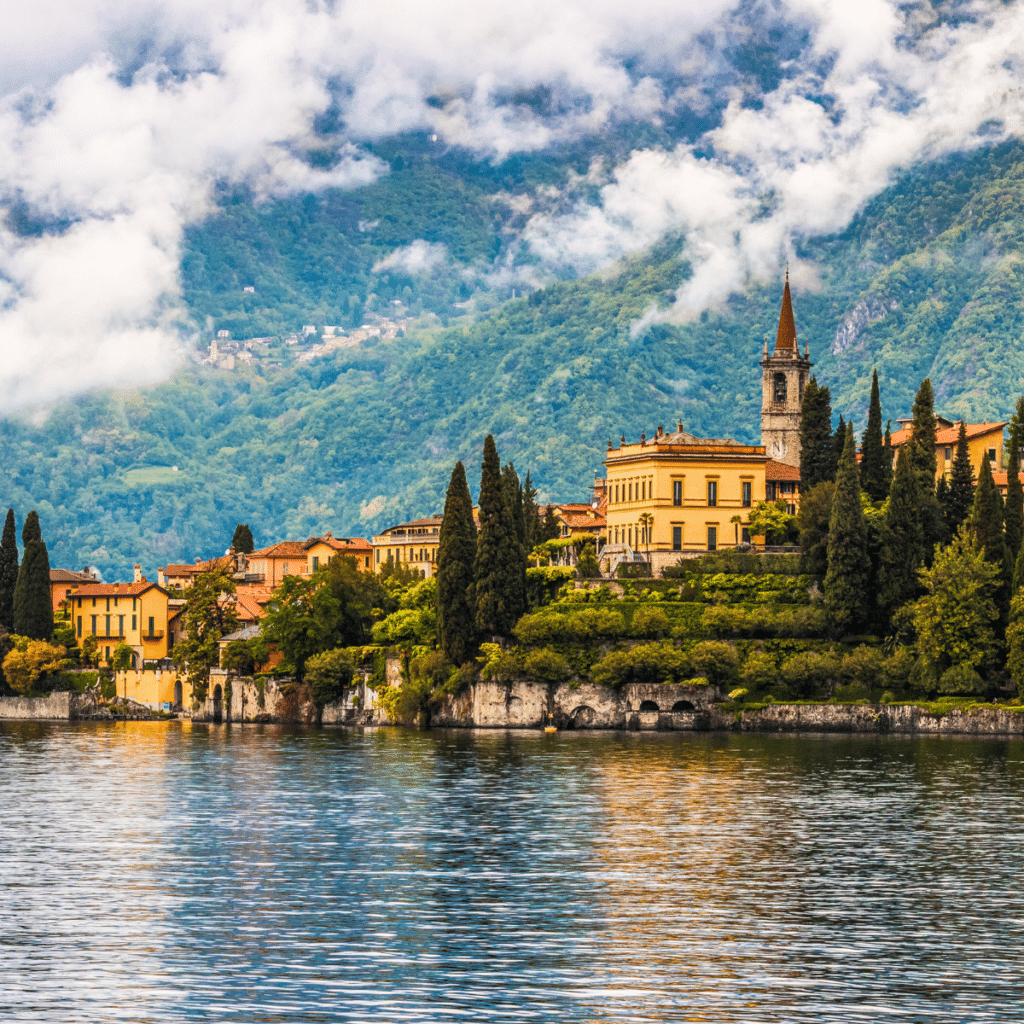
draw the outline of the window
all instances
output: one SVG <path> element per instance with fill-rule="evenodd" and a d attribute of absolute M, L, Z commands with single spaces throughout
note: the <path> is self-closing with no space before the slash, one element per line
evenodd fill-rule
<path fill-rule="evenodd" d="M 77 616 L 77 637 L 80 638 L 82 637 L 82 616 Z"/>
<path fill-rule="evenodd" d="M 111 634 L 111 630 L 110 625 L 111 619 L 110 615 L 105 615 L 105 633 L 104 635 L 109 637 Z"/>
<path fill-rule="evenodd" d="M 132 612 L 136 611 L 136 603 L 137 599 L 133 596 L 132 603 Z"/>
<path fill-rule="evenodd" d="M 641 485 L 641 500 L 646 500 L 647 496 L 647 486 L 645 480 Z"/>
<path fill-rule="evenodd" d="M 380 557 L 381 555 L 380 549 L 375 550 L 375 559 L 377 564 L 379 564 L 381 559 Z"/>
<path fill-rule="evenodd" d="M 775 373 L 773 383 L 773 401 L 783 403 L 787 402 L 787 381 L 784 373 Z"/>
<path fill-rule="evenodd" d="M 98 600 L 94 597 L 92 600 L 92 607 L 96 607 L 97 601 Z"/>
<path fill-rule="evenodd" d="M 131 629 L 134 631 L 137 627 L 137 616 L 133 614 L 131 624 Z"/>
<path fill-rule="evenodd" d="M 682 550 L 682 527 L 678 526 L 674 526 L 672 529 L 672 536 L 673 550 L 678 551 Z"/>
<path fill-rule="evenodd" d="M 312 556 L 312 569 L 314 572 L 318 570 L 319 566 L 319 556 Z"/>
<path fill-rule="evenodd" d="M 741 537 L 742 543 L 746 544 L 750 544 L 750 533 L 749 528 L 742 528 Z"/>
<path fill-rule="evenodd" d="M 154 634 L 154 617 L 150 616 L 148 619 L 148 634 L 151 639 Z"/>
<path fill-rule="evenodd" d="M 368 568 L 370 567 L 371 561 L 369 556 L 366 556 L 364 562 L 365 560 L 365 567 Z M 378 561 L 379 559 L 379 551 L 378 553 Z"/>
<path fill-rule="evenodd" d="M 988 457 L 990 462 L 996 462 L 996 449 L 991 447 L 988 451 Z"/>
<path fill-rule="evenodd" d="M 707 551 L 717 551 L 717 527 L 713 526 L 709 526 L 707 529 Z"/>
<path fill-rule="evenodd" d="M 619 498 L 619 486 L 620 485 L 616 484 L 615 489 L 615 502 L 618 503 L 620 499 Z"/>
<path fill-rule="evenodd" d="M 118 635 L 123 638 L 124 634 L 124 621 L 125 617 L 123 614 L 118 616 L 119 620 L 119 631 Z"/>
<path fill-rule="evenodd" d="M 748 481 L 744 481 L 742 484 L 742 507 L 751 507 L 752 503 L 752 484 Z"/>
<path fill-rule="evenodd" d="M 110 599 L 108 596 L 106 599 L 106 611 L 109 612 L 110 610 Z"/>
<path fill-rule="evenodd" d="M 105 646 L 105 659 L 109 662 L 111 655 L 111 650 L 109 646 Z"/>
<path fill-rule="evenodd" d="M 97 635 L 97 616 L 92 614 L 91 619 L 91 635 Z"/>
<path fill-rule="evenodd" d="M 944 451 L 944 457 L 946 461 L 950 461 L 952 458 L 952 448 L 947 446 Z"/>
<path fill-rule="evenodd" d="M 628 486 L 628 490 L 629 496 L 628 500 L 631 501 L 633 500 L 633 483 L 631 482 Z"/>
<path fill-rule="evenodd" d="M 78 598 L 78 608 L 80 609 L 82 606 L 82 598 Z"/>
<path fill-rule="evenodd" d="M 631 547 L 632 545 L 632 528 L 631 525 L 628 529 L 628 543 Z"/>
<path fill-rule="evenodd" d="M 717 506 L 717 481 L 711 480 L 707 482 L 707 503 L 709 507 L 713 507 Z"/>
<path fill-rule="evenodd" d="M 776 486 L 775 482 L 770 481 L 766 483 L 766 499 L 768 502 L 772 502 L 776 500 Z"/>
<path fill-rule="evenodd" d="M 681 506 L 683 503 L 683 483 L 680 479 L 673 481 L 673 506 Z"/>

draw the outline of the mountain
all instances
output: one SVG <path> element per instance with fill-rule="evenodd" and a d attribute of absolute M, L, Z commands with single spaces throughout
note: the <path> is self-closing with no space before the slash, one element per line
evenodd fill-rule
<path fill-rule="evenodd" d="M 408 329 L 391 341 L 372 338 L 301 364 L 278 345 L 267 357 L 229 371 L 189 363 L 163 384 L 139 392 L 94 394 L 62 404 L 44 416 L 0 421 L 4 452 L 0 492 L 20 515 L 38 508 L 54 566 L 96 565 L 109 578 L 124 578 L 136 560 L 147 568 L 216 553 L 227 547 L 236 522 L 250 523 L 258 545 L 326 530 L 367 536 L 396 521 L 438 510 L 453 462 L 463 458 L 474 490 L 483 437 L 494 432 L 501 456 L 532 476 L 552 499 L 580 499 L 598 470 L 608 441 L 681 420 L 695 433 L 758 439 L 762 337 L 774 335 L 782 280 L 758 281 L 693 319 L 672 318 L 676 290 L 689 274 L 684 238 L 669 238 L 600 275 L 552 281 L 512 300 L 510 291 L 532 266 L 522 235 L 526 209 L 587 199 L 589 162 L 600 145 L 631 146 L 628 136 L 491 167 L 450 152 L 434 158 L 427 138 L 415 137 L 380 145 L 393 173 L 368 188 L 258 204 L 242 191 L 222 194 L 217 212 L 189 234 L 182 265 L 185 299 L 202 349 L 217 329 L 243 337 L 287 334 L 307 323 L 355 326 L 369 316 L 400 308 Z M 1021 331 L 1024 148 L 1012 142 L 912 168 L 876 197 L 839 235 L 803 238 L 798 257 L 817 274 L 820 286 L 793 293 L 799 338 L 809 343 L 818 379 L 832 387 L 834 410 L 863 424 L 873 366 L 879 367 L 885 416 L 905 415 L 921 377 L 932 376 L 939 412 L 990 420 L 1007 418 L 1024 383 Z"/>

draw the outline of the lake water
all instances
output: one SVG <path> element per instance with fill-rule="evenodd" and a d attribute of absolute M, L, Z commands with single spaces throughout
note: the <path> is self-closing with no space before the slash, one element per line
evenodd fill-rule
<path fill-rule="evenodd" d="M 62 725 L 0 724 L 0 1019 L 41 1021 L 436 1022 L 488 1021 L 741 1022 L 1020 1021 L 1024 1018 L 1022 869 L 1024 865 L 1024 743 L 940 738 L 458 733 L 295 731 L 279 727 L 151 723 Z"/>

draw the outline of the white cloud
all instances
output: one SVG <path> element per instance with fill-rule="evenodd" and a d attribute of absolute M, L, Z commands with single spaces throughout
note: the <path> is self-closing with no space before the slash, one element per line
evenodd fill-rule
<path fill-rule="evenodd" d="M 752 274 L 770 273 L 791 250 L 794 235 L 837 228 L 904 163 L 969 145 L 980 124 L 997 118 L 1009 134 L 1021 132 L 1020 66 L 1024 45 L 1021 4 L 979 0 L 959 5 L 969 19 L 941 26 L 927 1 L 910 7 L 891 0 L 783 0 L 743 6 L 720 0 L 698 5 L 659 0 L 626 5 L 619 0 L 502 0 L 473 6 L 459 0 L 420 4 L 405 0 L 89 0 L 40 0 L 10 13 L 0 40 L 0 207 L 17 203 L 70 226 L 63 232 L 28 238 L 0 229 L 0 335 L 15 354 L 0 367 L 0 409 L 51 398 L 100 384 L 128 384 L 164 374 L 175 359 L 179 253 L 183 229 L 206 214 L 215 182 L 248 182 L 260 197 L 367 183 L 385 169 L 352 143 L 409 129 L 425 130 L 495 158 L 603 129 L 616 117 L 669 118 L 684 104 L 704 114 L 728 100 L 722 122 L 699 146 L 635 152 L 605 180 L 599 203 L 565 214 L 535 213 L 526 234 L 547 263 L 594 269 L 675 229 L 685 229 L 695 272 L 676 305 L 683 316 L 717 300 Z M 769 23 L 789 26 L 796 44 L 779 84 L 751 106 L 752 73 L 730 69 L 726 55 Z M 336 103 L 344 129 L 335 140 L 340 159 L 329 171 L 311 168 L 299 156 L 313 142 L 313 118 Z M 445 255 L 425 242 L 391 255 L 395 266 L 425 268 Z M 770 212 L 755 215 L 770 192 Z"/>
<path fill-rule="evenodd" d="M 424 273 L 446 258 L 446 246 L 441 243 L 430 243 L 418 238 L 407 246 L 400 247 L 373 265 L 372 272 L 376 274 L 386 270 L 396 269 L 412 275 Z"/>

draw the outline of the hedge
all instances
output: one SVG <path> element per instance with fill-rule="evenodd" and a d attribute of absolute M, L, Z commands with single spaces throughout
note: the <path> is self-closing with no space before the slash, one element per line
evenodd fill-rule
<path fill-rule="evenodd" d="M 703 617 L 703 625 L 709 637 L 742 637 L 764 638 L 791 637 L 795 638 L 820 637 L 825 633 L 827 621 L 824 609 L 810 606 L 775 609 L 764 606 L 749 608 L 726 605 L 707 607 Z"/>

